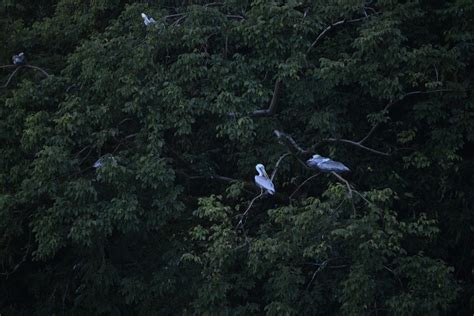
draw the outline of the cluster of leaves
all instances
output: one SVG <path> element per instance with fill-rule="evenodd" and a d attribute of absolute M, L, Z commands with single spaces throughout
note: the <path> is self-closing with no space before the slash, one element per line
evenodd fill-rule
<path fill-rule="evenodd" d="M 47 77 L 23 67 L 10 79 L 11 68 L 0 68 L 2 83 L 11 80 L 0 92 L 0 313 L 11 314 L 303 314 L 328 315 L 465 313 L 474 308 L 472 279 L 473 181 L 474 105 L 472 75 L 474 4 L 467 0 L 437 1 L 340 0 L 336 1 L 164 1 L 139 2 L 116 0 L 45 0 L 24 4 L 0 0 L 1 62 L 8 65 L 12 54 L 24 51 L 30 63 L 49 71 Z M 306 180 L 313 174 L 300 164 L 310 153 L 283 145 L 273 135 L 275 128 L 287 132 L 298 144 L 343 161 L 353 170 L 347 178 L 357 188 L 350 190 L 335 177 L 322 175 Z M 240 226 L 239 218 L 258 191 L 252 184 L 255 163 L 264 163 L 270 171 L 279 160 L 275 181 L 277 196 L 257 199 Z M 139 13 L 146 12 L 158 22 L 145 27 Z M 364 149 L 363 144 L 391 154 L 387 157 Z M 273 110 L 260 112 L 272 102 Z"/>

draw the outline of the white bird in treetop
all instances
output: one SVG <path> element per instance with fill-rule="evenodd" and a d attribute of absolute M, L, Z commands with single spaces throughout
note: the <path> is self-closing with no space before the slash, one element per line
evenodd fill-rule
<path fill-rule="evenodd" d="M 342 163 L 337 161 L 334 161 L 329 158 L 323 157 L 319 155 L 316 154 L 310 159 L 306 161 L 306 163 L 310 168 L 322 170 L 320 171 L 325 172 L 332 172 L 339 173 L 346 172 L 350 171 L 350 169 Z"/>
<path fill-rule="evenodd" d="M 274 185 L 272 181 L 269 177 L 265 170 L 265 168 L 263 164 L 257 164 L 256 167 L 258 174 L 255 178 L 255 182 L 257 186 L 261 188 L 261 190 L 267 190 L 265 191 L 272 195 L 275 193 L 275 189 Z"/>
<path fill-rule="evenodd" d="M 26 63 L 26 58 L 23 52 L 20 53 L 12 56 L 12 60 L 13 64 L 18 66 L 27 64 Z"/>
<path fill-rule="evenodd" d="M 148 17 L 145 13 L 141 13 L 141 15 L 143 19 L 145 25 L 148 26 L 148 25 L 156 23 L 156 22 L 152 17 Z"/>

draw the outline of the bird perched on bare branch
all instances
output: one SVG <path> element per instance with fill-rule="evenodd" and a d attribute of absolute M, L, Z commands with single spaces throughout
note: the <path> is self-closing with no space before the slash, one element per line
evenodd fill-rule
<path fill-rule="evenodd" d="M 334 161 L 329 158 L 323 157 L 319 155 L 316 154 L 310 159 L 306 161 L 306 163 L 310 168 L 322 170 L 320 171 L 325 172 L 333 172 L 338 173 L 349 172 L 350 170 L 349 168 L 342 163 L 337 161 Z"/>
<path fill-rule="evenodd" d="M 12 56 L 12 60 L 13 64 L 18 66 L 27 64 L 26 63 L 26 57 L 24 53 L 22 52 L 20 53 Z"/>
<path fill-rule="evenodd" d="M 257 164 L 256 167 L 258 174 L 255 178 L 255 182 L 257 186 L 261 188 L 261 190 L 267 190 L 265 191 L 272 195 L 275 193 L 275 188 L 273 183 L 266 172 L 265 168 L 263 164 Z"/>
<path fill-rule="evenodd" d="M 143 19 L 145 25 L 148 26 L 148 25 L 156 23 L 156 22 L 152 17 L 148 17 L 145 13 L 141 13 L 141 15 Z"/>

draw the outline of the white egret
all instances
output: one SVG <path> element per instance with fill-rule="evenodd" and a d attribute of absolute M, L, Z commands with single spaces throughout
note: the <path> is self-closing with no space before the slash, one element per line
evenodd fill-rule
<path fill-rule="evenodd" d="M 102 167 L 103 165 L 103 164 L 100 159 L 96 161 L 93 165 L 93 167 L 97 169 Z"/>
<path fill-rule="evenodd" d="M 156 22 L 152 17 L 148 17 L 145 13 L 141 13 L 141 15 L 144 21 L 144 24 L 147 26 L 151 24 L 157 23 Z"/>
<path fill-rule="evenodd" d="M 331 160 L 330 158 L 323 157 L 319 155 L 316 154 L 310 159 L 306 161 L 306 163 L 310 168 L 322 170 L 320 171 L 325 172 L 330 172 L 341 173 L 350 171 L 350 169 L 346 166 L 340 162 Z"/>
<path fill-rule="evenodd" d="M 258 174 L 259 175 L 255 176 L 255 181 L 256 185 L 267 192 L 272 195 L 275 193 L 275 188 L 273 183 L 266 172 L 265 168 L 263 164 L 257 164 L 256 167 Z"/>
<path fill-rule="evenodd" d="M 117 165 L 117 161 L 115 157 L 109 154 L 106 154 L 100 158 L 93 164 L 93 168 L 98 169 L 104 167 L 106 164 L 115 166 Z"/>
<path fill-rule="evenodd" d="M 12 61 L 14 65 L 25 65 L 26 63 L 26 57 L 24 53 L 22 51 L 20 54 L 12 56 Z"/>

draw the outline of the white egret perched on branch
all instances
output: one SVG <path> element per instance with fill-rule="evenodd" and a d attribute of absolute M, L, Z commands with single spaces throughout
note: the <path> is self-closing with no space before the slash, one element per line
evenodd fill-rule
<path fill-rule="evenodd" d="M 275 193 L 275 188 L 273 183 L 266 172 L 265 168 L 263 164 L 257 164 L 256 167 L 258 174 L 255 178 L 255 182 L 257 186 L 261 188 L 262 193 L 264 189 L 265 191 L 272 195 Z"/>
<path fill-rule="evenodd" d="M 253 204 L 256 200 L 264 195 L 264 192 L 273 195 L 275 192 L 274 184 L 266 172 L 263 164 L 257 164 L 256 167 L 258 174 L 255 178 L 255 183 L 261 190 L 260 194 L 253 198 L 249 204 L 249 205 L 245 211 L 241 216 L 236 228 L 243 227 L 244 221 Z"/>
<path fill-rule="evenodd" d="M 117 164 L 117 159 L 113 156 L 109 154 L 106 154 L 98 159 L 93 165 L 93 168 L 98 169 L 103 167 L 107 164 L 108 164 L 116 166 Z"/>
<path fill-rule="evenodd" d="M 18 65 L 18 66 L 27 64 L 26 63 L 26 57 L 24 53 L 22 52 L 20 53 L 12 56 L 12 61 L 14 65 Z"/>
<path fill-rule="evenodd" d="M 144 24 L 147 26 L 151 24 L 157 23 L 156 22 L 152 17 L 148 17 L 145 13 L 141 13 L 141 15 L 144 21 Z"/>
<path fill-rule="evenodd" d="M 320 171 L 325 172 L 330 172 L 341 173 L 350 171 L 350 169 L 342 163 L 337 161 L 334 161 L 329 158 L 323 157 L 319 155 L 316 154 L 310 159 L 306 161 L 306 163 L 310 168 L 322 170 Z"/>

